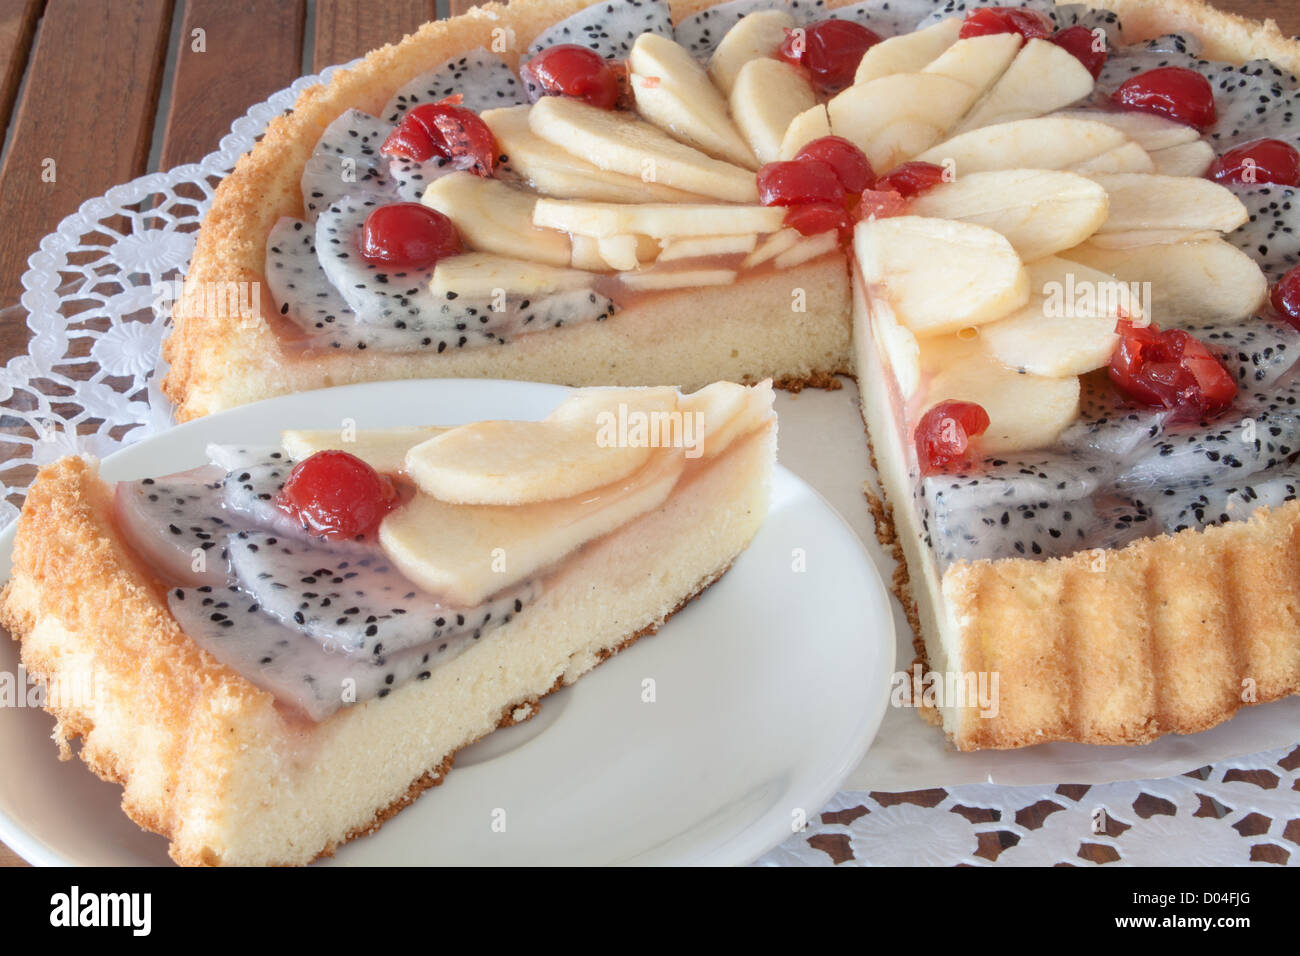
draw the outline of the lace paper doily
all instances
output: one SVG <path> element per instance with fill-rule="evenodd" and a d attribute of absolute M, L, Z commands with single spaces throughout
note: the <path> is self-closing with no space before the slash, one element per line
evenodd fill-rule
<path fill-rule="evenodd" d="M 86 202 L 43 239 L 22 279 L 21 307 L 33 336 L 28 351 L 0 368 L 0 403 L 6 411 L 7 456 L 0 464 L 0 528 L 13 521 L 38 466 L 74 452 L 102 457 L 172 425 L 171 406 L 157 389 L 164 370 L 159 350 L 201 218 L 218 183 L 261 135 L 270 119 L 291 107 L 302 89 L 329 76 L 338 67 L 302 79 L 251 108 L 203 161 L 135 179 Z M 1208 768 L 1208 774 L 1097 786 L 1028 787 L 965 786 L 900 794 L 843 792 L 810 818 L 807 826 L 759 861 L 762 865 L 888 864 L 981 865 L 1121 862 L 1144 864 L 1300 864 L 1300 747 L 1296 747 L 1235 759 Z"/>

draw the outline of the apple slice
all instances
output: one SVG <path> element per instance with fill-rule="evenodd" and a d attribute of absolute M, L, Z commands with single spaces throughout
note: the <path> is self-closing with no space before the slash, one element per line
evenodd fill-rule
<path fill-rule="evenodd" d="M 694 449 L 687 447 L 686 458 L 701 457 L 705 460 L 719 456 L 738 439 L 753 432 L 774 419 L 772 407 L 773 397 L 771 381 L 766 380 L 754 386 L 748 387 L 728 382 L 714 383 L 679 399 L 679 408 L 684 415 L 701 415 L 703 426 L 700 454 L 693 456 Z"/>
<path fill-rule="evenodd" d="M 1156 166 L 1151 155 L 1135 142 L 1129 142 L 1072 166 L 1068 170 L 1081 174 L 1114 173 L 1124 172 L 1149 173 L 1156 172 Z"/>
<path fill-rule="evenodd" d="M 502 589 L 543 572 L 580 546 L 611 532 L 663 504 L 678 481 L 686 462 L 682 449 L 655 449 L 644 467 L 624 479 L 573 498 L 515 506 L 452 504 L 421 493 L 386 516 L 379 528 L 379 543 L 392 563 L 414 583 L 458 606 L 476 606 Z"/>
<path fill-rule="evenodd" d="M 1057 116 L 1049 116 L 987 126 L 958 135 L 920 154 L 916 160 L 939 164 L 951 159 L 959 175 L 999 169 L 1065 169 L 1125 145 L 1127 141 L 1123 133 L 1113 127 L 1103 123 Z"/>
<path fill-rule="evenodd" d="M 921 72 L 945 75 L 967 84 L 981 95 L 992 86 L 1008 68 L 1020 50 L 1022 39 L 1018 33 L 1000 33 L 968 37 L 958 40 L 939 56 L 923 68 Z"/>
<path fill-rule="evenodd" d="M 919 72 L 958 40 L 962 24 L 962 17 L 951 17 L 923 29 L 888 38 L 870 47 L 859 62 L 855 76 L 854 84 L 863 84 L 890 74 Z"/>
<path fill-rule="evenodd" d="M 989 415 L 990 425 L 975 444 L 977 453 L 990 454 L 1050 447 L 1065 428 L 1078 417 L 1080 390 L 1078 377 L 1053 378 L 1018 372 L 1002 364 L 984 349 L 978 334 L 968 335 L 954 334 L 920 340 L 921 366 L 926 379 L 924 404 L 918 409 L 916 420 L 933 405 L 946 400 L 958 400 L 979 403 Z"/>
<path fill-rule="evenodd" d="M 1267 280 L 1255 260 L 1216 235 L 1209 239 L 1114 249 L 1102 248 L 1093 240 L 1068 251 L 1068 257 L 1111 275 L 1124 282 L 1150 283 L 1150 299 L 1148 306 L 1152 319 L 1163 327 L 1189 321 L 1201 323 L 1232 323 L 1258 313 L 1268 292 Z"/>
<path fill-rule="evenodd" d="M 545 421 L 482 421 L 454 428 L 411 448 L 405 457 L 406 471 L 422 492 L 450 503 L 474 505 L 516 505 L 569 498 L 629 477 L 649 461 L 652 446 L 625 447 L 609 441 L 608 422 L 624 409 L 645 416 L 675 412 L 677 395 L 672 388 L 601 390 L 593 395 L 580 394 L 562 405 Z"/>
<path fill-rule="evenodd" d="M 863 150 L 875 171 L 887 171 L 934 145 L 973 102 L 977 91 L 965 83 L 940 74 L 920 73 L 893 74 L 845 89 L 830 100 L 827 106 L 832 132 L 849 140 Z"/>
<path fill-rule="evenodd" d="M 730 95 L 737 75 L 748 62 L 756 59 L 774 56 L 785 38 L 785 30 L 795 28 L 796 21 L 789 13 L 779 10 L 762 10 L 743 17 L 725 33 L 715 49 L 708 63 L 708 74 L 724 95 Z"/>
<path fill-rule="evenodd" d="M 1207 141 L 1199 140 L 1164 148 L 1151 153 L 1151 158 L 1154 164 L 1154 172 L 1162 175 L 1198 177 L 1203 176 L 1216 157 L 1215 151 Z"/>
<path fill-rule="evenodd" d="M 1082 176 L 1066 172 L 1025 169 L 969 173 L 949 183 L 941 183 L 918 195 L 911 203 L 910 211 L 917 216 L 959 220 L 989 227 L 1005 236 L 1022 261 L 1029 262 L 1076 245 L 1094 233 L 1107 217 L 1108 204 L 1106 191 L 1096 183 Z"/>
<path fill-rule="evenodd" d="M 817 105 L 814 90 L 802 72 L 786 62 L 769 58 L 758 58 L 747 62 L 737 75 L 730 96 L 731 114 L 738 128 L 761 163 L 775 162 L 779 159 L 784 136 L 790 124 L 796 117 Z"/>
<path fill-rule="evenodd" d="M 766 236 L 758 245 L 741 263 L 741 269 L 752 269 L 775 258 L 798 243 L 803 236 L 796 229 L 786 227 Z"/>
<path fill-rule="evenodd" d="M 832 135 L 827 109 L 824 104 L 818 104 L 794 117 L 788 125 L 783 135 L 779 153 L 779 160 L 793 160 L 796 154 L 806 145 L 814 140 Z"/>
<path fill-rule="evenodd" d="M 596 277 L 593 273 L 566 267 L 552 266 L 534 261 L 489 253 L 466 253 L 441 259 L 435 267 L 429 287 L 435 296 L 491 297 L 499 291 L 527 295 L 540 295 L 592 287 Z"/>
<path fill-rule="evenodd" d="M 519 256 L 552 266 L 567 266 L 571 260 L 571 245 L 568 237 L 561 233 L 536 227 L 532 220 L 536 195 L 513 187 L 497 179 L 481 177 L 468 172 L 456 171 L 435 179 L 425 190 L 421 202 L 451 218 L 465 244 L 475 250 L 512 256 Z"/>
<path fill-rule="evenodd" d="M 883 358 L 883 363 L 892 373 L 901 398 L 905 401 L 911 398 L 919 389 L 921 377 L 920 358 L 920 346 L 915 335 L 899 323 L 895 314 L 887 302 L 880 299 L 869 299 L 867 307 L 874 341 Z"/>
<path fill-rule="evenodd" d="M 855 229 L 855 249 L 862 277 L 868 284 L 871 298 L 881 297 L 890 304 L 899 321 L 917 336 L 932 336 L 999 319 L 1024 305 L 1029 299 L 1029 276 L 1008 240 L 990 228 L 961 222 L 915 216 L 902 216 L 862 222 Z"/>
<path fill-rule="evenodd" d="M 1064 48 L 1044 39 L 1031 39 L 1025 44 L 1006 71 L 988 92 L 953 129 L 958 133 L 985 126 L 1043 115 L 1077 102 L 1090 94 L 1095 84 L 1092 75 L 1080 61 Z"/>
<path fill-rule="evenodd" d="M 1126 249 L 1154 245 L 1163 245 L 1220 238 L 1221 234 L 1214 230 L 1137 230 L 1128 232 L 1098 233 L 1088 239 L 1088 244 L 1099 249 Z"/>
<path fill-rule="evenodd" d="M 747 168 L 756 169 L 758 165 L 752 152 L 728 116 L 727 101 L 710 79 L 708 73 L 684 47 L 658 34 L 647 32 L 637 38 L 629 55 L 630 81 L 638 112 L 645 118 L 680 141 L 711 155 Z"/>
<path fill-rule="evenodd" d="M 781 228 L 786 211 L 783 207 L 688 204 L 650 204 L 632 205 L 587 203 L 575 201 L 539 199 L 533 209 L 533 223 L 540 227 L 599 238 L 626 233 L 645 234 L 659 239 L 680 237 L 773 232 Z"/>
<path fill-rule="evenodd" d="M 747 234 L 688 237 L 663 241 L 662 251 L 658 258 L 660 262 L 707 257 L 716 257 L 752 253 L 757 245 L 758 238 L 757 234 Z"/>
<path fill-rule="evenodd" d="M 980 327 L 977 334 L 985 349 L 1003 364 L 1015 370 L 1053 378 L 1083 374 L 1108 364 L 1118 340 L 1116 325 L 1121 316 L 1141 320 L 1140 298 L 1127 283 L 1120 282 L 1107 273 L 1052 255 L 1028 265 L 1032 292 L 1029 304 L 1006 318 Z"/>
<path fill-rule="evenodd" d="M 1058 117 L 1071 118 L 1104 123 L 1111 126 L 1149 152 L 1194 141 L 1200 139 L 1200 133 L 1194 128 L 1152 113 L 1128 110 L 1118 111 L 1088 110 L 1062 110 L 1051 115 Z"/>
<path fill-rule="evenodd" d="M 699 201 L 706 197 L 635 177 L 602 169 L 569 151 L 536 135 L 529 125 L 530 106 L 523 105 L 485 111 L 480 116 L 495 136 L 500 152 L 508 156 L 510 167 L 540 194 L 553 197 L 613 202 L 684 202 Z"/>
<path fill-rule="evenodd" d="M 331 429 L 325 430 L 286 430 L 280 435 L 283 451 L 294 461 L 300 461 L 320 451 L 331 450 L 344 451 L 364 461 L 377 471 L 386 474 L 396 474 L 404 468 L 406 452 L 413 447 L 450 429 L 437 426 L 421 426 L 358 430 Z"/>
<path fill-rule="evenodd" d="M 728 202 L 756 202 L 758 198 L 756 179 L 752 171 L 711 157 L 700 151 L 679 142 L 655 126 L 625 112 L 600 109 L 570 97 L 548 96 L 538 101 L 529 112 L 529 127 L 540 137 L 585 159 L 600 168 Z"/>
<path fill-rule="evenodd" d="M 1105 233 L 1141 230 L 1210 230 L 1229 232 L 1246 222 L 1249 216 L 1245 206 L 1232 192 L 1222 186 L 1204 179 L 1131 173 L 1097 174 L 1092 178 L 1108 192 L 1111 213 L 1099 231 Z"/>
<path fill-rule="evenodd" d="M 736 270 L 712 268 L 657 269 L 627 274 L 620 277 L 622 283 L 628 290 L 649 292 L 708 286 L 728 285 L 734 281 L 737 274 Z"/>
<path fill-rule="evenodd" d="M 779 269 L 791 268 L 839 249 L 839 237 L 835 229 L 800 239 L 794 246 L 778 254 L 773 260 L 774 266 Z"/>

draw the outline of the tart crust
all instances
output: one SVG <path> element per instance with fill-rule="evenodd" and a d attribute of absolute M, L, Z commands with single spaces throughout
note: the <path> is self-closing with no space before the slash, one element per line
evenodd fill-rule
<path fill-rule="evenodd" d="M 266 237 L 279 217 L 302 215 L 299 181 L 305 163 L 328 124 L 351 107 L 377 115 L 395 90 L 435 65 L 476 47 L 491 48 L 499 31 L 511 31 L 514 41 L 502 56 L 515 67 L 521 51 L 550 25 L 599 0 L 515 0 L 508 7 L 490 2 L 452 19 L 431 21 L 400 42 L 373 51 L 354 67 L 304 91 L 291 112 L 272 120 L 263 139 L 219 186 L 201 228 L 186 280 L 187 289 L 202 289 L 233 281 L 262 291 L 253 316 L 204 314 L 201 295 L 183 297 L 174 307 L 174 329 L 162 348 L 170 369 L 162 384 L 181 421 L 274 395 L 367 381 L 428 377 L 510 378 L 573 385 L 678 385 L 689 391 L 721 379 L 753 383 L 769 377 L 784 387 L 818 386 L 852 371 L 846 258 L 837 252 L 792 269 L 740 278 L 735 284 L 641 297 L 608 320 L 528 335 L 502 346 L 483 346 L 440 354 L 342 350 L 298 352 L 286 347 L 266 318 L 276 314 L 264 277 Z M 714 4 L 697 0 L 671 3 L 675 20 Z M 793 313 L 790 296 L 795 288 L 806 292 L 806 310 Z"/>
<path fill-rule="evenodd" d="M 44 705 L 56 720 L 53 736 L 62 759 L 71 759 L 77 737 L 80 757 L 100 778 L 123 785 L 123 811 L 141 827 L 167 837 L 171 858 L 184 865 L 303 864 L 375 829 L 426 790 L 442 781 L 458 750 L 499 727 L 531 718 L 541 699 L 658 628 L 721 576 L 753 536 L 765 512 L 777 431 L 772 423 L 739 440 L 673 492 L 666 504 L 580 550 L 553 574 L 541 599 L 483 641 L 434 671 L 432 679 L 404 685 L 386 697 L 348 708 L 315 725 L 278 705 L 274 697 L 203 651 L 184 633 L 167 608 L 165 588 L 132 553 L 113 525 L 113 493 L 91 460 L 69 457 L 43 469 L 26 500 L 15 541 L 13 575 L 0 594 L 0 622 L 18 642 L 24 668 L 54 691 Z"/>

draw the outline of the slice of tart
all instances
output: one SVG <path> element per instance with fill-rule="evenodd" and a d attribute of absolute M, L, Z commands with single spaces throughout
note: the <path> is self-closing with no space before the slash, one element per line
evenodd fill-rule
<path fill-rule="evenodd" d="M 210 447 L 210 464 L 185 473 L 108 485 L 90 460 L 68 457 L 42 470 L 19 519 L 12 578 L 0 598 L 0 618 L 20 642 L 23 665 L 51 688 L 89 687 L 93 693 L 50 696 L 56 741 L 65 760 L 78 736 L 82 758 L 100 776 L 124 785 L 123 809 L 140 825 L 168 837 L 172 858 L 183 864 L 303 864 L 376 827 L 446 775 L 458 750 L 498 728 L 530 717 L 543 697 L 649 633 L 720 577 L 750 542 L 766 511 L 777 435 L 770 387 L 717 383 L 684 398 L 667 388 L 577 391 L 542 422 L 479 422 L 456 427 L 359 432 L 285 432 L 280 447 Z"/>

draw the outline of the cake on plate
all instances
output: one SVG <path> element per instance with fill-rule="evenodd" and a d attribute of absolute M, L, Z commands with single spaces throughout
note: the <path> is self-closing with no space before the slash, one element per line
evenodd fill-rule
<path fill-rule="evenodd" d="M 89 693 L 53 693 L 46 705 L 57 720 L 54 736 L 66 760 L 78 736 L 80 757 L 100 776 L 124 786 L 123 808 L 138 825 L 168 837 L 171 857 L 183 864 L 304 864 L 377 827 L 446 775 L 457 751 L 494 730 L 532 717 L 540 699 L 656 629 L 726 572 L 754 535 L 766 512 L 777 435 L 770 387 L 716 383 L 683 398 L 671 388 L 578 390 L 541 422 L 502 421 L 374 431 L 285 431 L 279 447 L 211 446 L 208 464 L 184 473 L 108 484 L 90 460 L 68 457 L 42 470 L 20 517 L 11 579 L 0 597 L 0 619 L 20 642 L 23 665 L 51 689 L 89 688 Z"/>
<path fill-rule="evenodd" d="M 525 378 L 576 385 L 700 387 L 719 378 L 800 388 L 854 373 L 884 498 L 873 497 L 879 535 L 900 559 L 896 587 L 916 634 L 925 708 L 958 748 L 1017 747 L 1052 740 L 1128 744 L 1209 728 L 1244 707 L 1300 690 L 1300 588 L 1290 555 L 1296 517 L 1300 301 L 1294 198 L 1300 174 L 1293 127 L 1300 49 L 1270 22 L 1255 25 L 1192 0 L 1006 6 L 931 0 L 516 2 L 433 23 L 308 90 L 224 182 L 205 221 L 165 355 L 172 364 L 164 386 L 183 420 L 270 395 L 350 382 L 425 376 Z M 997 707 L 973 703 L 963 689 L 997 680 Z"/>

